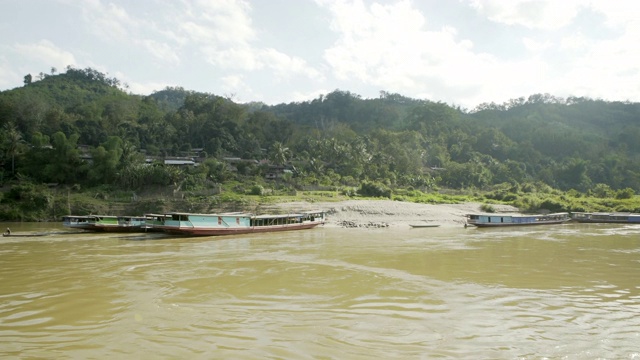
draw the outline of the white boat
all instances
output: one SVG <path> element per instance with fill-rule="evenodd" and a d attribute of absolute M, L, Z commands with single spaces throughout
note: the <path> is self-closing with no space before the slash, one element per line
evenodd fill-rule
<path fill-rule="evenodd" d="M 466 214 L 466 225 L 464 226 L 471 225 L 478 227 L 493 227 L 516 226 L 542 225 L 561 224 L 571 220 L 568 213 L 563 212 L 560 213 L 528 215 L 512 214 Z"/>
<path fill-rule="evenodd" d="M 634 213 L 612 212 L 614 213 L 594 212 L 575 212 L 571 214 L 573 220 L 582 223 L 621 223 L 640 224 L 640 214 Z"/>
<path fill-rule="evenodd" d="M 325 223 L 325 213 L 321 211 L 310 211 L 296 214 L 272 215 L 256 215 L 244 213 L 205 214 L 174 212 L 155 217 L 155 221 L 150 224 L 152 229 L 160 229 L 166 233 L 194 236 L 206 236 L 229 235 L 264 232 L 288 231 L 295 230 L 309 229 Z"/>

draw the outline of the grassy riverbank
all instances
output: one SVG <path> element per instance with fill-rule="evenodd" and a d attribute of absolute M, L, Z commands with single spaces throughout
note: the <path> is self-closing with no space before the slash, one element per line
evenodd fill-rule
<path fill-rule="evenodd" d="M 640 197 L 633 194 L 622 196 L 614 192 L 605 196 L 579 193 L 575 191 L 563 192 L 546 187 L 536 188 L 498 187 L 488 191 L 473 190 L 424 192 L 402 189 L 391 192 L 388 197 L 378 198 L 358 196 L 356 189 L 338 189 L 326 191 L 298 191 L 292 190 L 255 192 L 238 189 L 220 189 L 213 193 L 175 192 L 168 188 L 147 189 L 141 192 L 127 192 L 105 187 L 89 189 L 48 187 L 26 183 L 3 187 L 0 200 L 0 221 L 59 221 L 62 216 L 70 214 L 78 215 L 93 214 L 131 215 L 177 211 L 209 213 L 227 211 L 248 211 L 258 213 L 281 211 L 278 204 L 303 203 L 311 207 L 316 203 L 335 203 L 353 200 L 372 200 L 381 199 L 420 204 L 454 204 L 475 203 L 480 204 L 480 210 L 486 212 L 500 211 L 500 205 L 509 205 L 523 212 L 603 211 L 640 212 Z"/>

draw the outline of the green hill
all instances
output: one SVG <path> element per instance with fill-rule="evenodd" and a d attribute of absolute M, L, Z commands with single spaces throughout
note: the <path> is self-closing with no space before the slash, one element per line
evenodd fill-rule
<path fill-rule="evenodd" d="M 116 186 L 126 189 L 136 189 L 157 183 L 196 188 L 205 186 L 209 182 L 254 181 L 265 178 L 272 169 L 257 160 L 268 160 L 270 164 L 295 168 L 290 185 L 355 186 L 370 181 L 394 188 L 467 188 L 484 189 L 501 183 L 520 184 L 540 182 L 564 190 L 574 189 L 585 192 L 603 184 L 611 188 L 640 190 L 639 170 L 640 160 L 640 104 L 571 97 L 563 100 L 544 93 L 516 99 L 503 104 L 483 104 L 471 112 L 440 102 L 382 92 L 378 98 L 366 99 L 347 91 L 338 90 L 309 101 L 270 106 L 258 103 L 240 104 L 213 94 L 198 93 L 178 87 L 164 89 L 148 96 L 133 95 L 125 91 L 126 85 L 95 70 L 68 68 L 64 73 L 39 76 L 37 81 L 25 81 L 25 86 L 0 93 L 0 124 L 3 128 L 2 137 L 1 178 L 3 182 L 26 178 L 37 183 L 57 182 L 72 186 Z M 170 156 L 198 156 L 198 169 L 142 169 L 143 155 L 159 158 Z M 229 165 L 227 158 L 254 160 Z"/>

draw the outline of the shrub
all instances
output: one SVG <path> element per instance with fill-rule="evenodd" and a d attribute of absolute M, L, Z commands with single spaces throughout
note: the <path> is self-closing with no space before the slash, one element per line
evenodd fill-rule
<path fill-rule="evenodd" d="M 495 213 L 496 211 L 494 207 L 492 205 L 488 204 L 482 204 L 480 208 L 483 212 L 490 213 Z"/>
<path fill-rule="evenodd" d="M 554 199 L 546 199 L 539 205 L 541 209 L 545 209 L 550 211 L 551 212 L 563 212 L 568 211 L 567 209 L 567 205 L 561 202 Z"/>
<path fill-rule="evenodd" d="M 358 194 L 361 196 L 378 197 L 382 197 L 391 198 L 391 190 L 386 186 L 379 183 L 367 182 L 363 182 L 358 190 Z"/>
<path fill-rule="evenodd" d="M 256 185 L 252 186 L 249 192 L 250 195 L 263 195 L 264 193 L 264 187 L 260 185 Z"/>
<path fill-rule="evenodd" d="M 633 189 L 629 188 L 625 188 L 617 191 L 615 197 L 617 199 L 631 199 L 635 195 L 635 191 Z"/>

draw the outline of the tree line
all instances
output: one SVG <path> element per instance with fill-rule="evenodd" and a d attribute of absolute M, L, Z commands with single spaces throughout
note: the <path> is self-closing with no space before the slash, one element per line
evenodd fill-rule
<path fill-rule="evenodd" d="M 504 104 L 483 104 L 470 111 L 441 102 L 411 98 L 382 91 L 378 98 L 366 99 L 347 91 L 336 90 L 312 100 L 271 106 L 259 103 L 240 104 L 221 96 L 169 87 L 146 96 L 127 93 L 125 84 L 93 69 L 76 69 L 68 67 L 65 72 L 42 75 L 36 80 L 26 75 L 24 87 L 0 92 L 0 178 L 2 182 L 23 181 L 89 186 L 108 185 L 130 190 L 156 185 L 195 189 L 232 181 L 262 182 L 271 165 L 283 165 L 295 170 L 282 180 L 291 186 L 315 185 L 353 187 L 374 183 L 389 188 L 438 189 L 487 189 L 498 184 L 543 183 L 557 189 L 585 192 L 601 191 L 603 187 L 632 194 L 640 189 L 639 104 L 572 97 L 564 99 L 542 94 L 512 100 Z M 144 158 L 192 154 L 197 148 L 200 166 L 186 169 L 145 163 Z M 231 165 L 224 160 L 229 157 L 252 160 Z"/>

